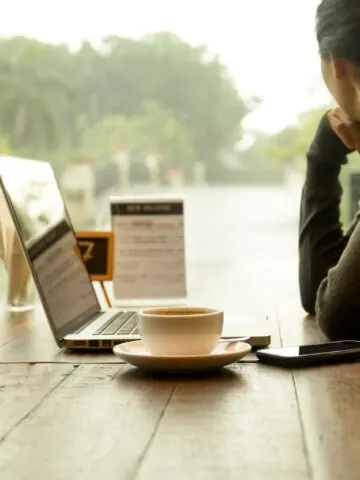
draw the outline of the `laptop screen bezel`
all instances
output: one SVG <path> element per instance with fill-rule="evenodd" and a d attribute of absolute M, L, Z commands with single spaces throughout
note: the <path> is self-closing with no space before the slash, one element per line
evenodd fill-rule
<path fill-rule="evenodd" d="M 23 236 L 21 224 L 10 194 L 4 182 L 3 176 L 0 171 L 0 187 L 2 191 L 15 227 L 16 232 L 23 252 L 37 288 L 38 293 L 41 299 L 42 304 L 50 326 L 58 346 L 62 347 L 64 344 L 64 337 L 69 334 L 79 329 L 91 321 L 92 317 L 86 319 L 82 318 L 78 319 L 76 318 L 68 322 L 60 328 L 57 328 L 45 298 L 40 280 L 28 253 Z M 74 236 L 75 241 L 76 239 L 75 230 L 70 218 L 68 211 L 54 171 L 51 165 L 47 162 L 38 161 L 50 167 L 57 187 L 64 206 L 64 219 L 67 223 L 70 230 Z M 97 306 L 97 312 L 94 313 L 101 313 L 101 306 L 89 274 L 87 271 L 88 279 L 96 300 Z M 26 159 L 22 159 L 21 160 L 26 161 Z"/>

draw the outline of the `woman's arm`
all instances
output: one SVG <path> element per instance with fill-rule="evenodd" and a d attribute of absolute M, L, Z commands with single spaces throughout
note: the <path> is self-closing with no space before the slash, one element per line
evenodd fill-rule
<path fill-rule="evenodd" d="M 316 317 L 319 325 L 324 334 L 331 340 L 353 339 L 360 340 L 360 224 L 358 224 L 353 233 L 336 266 L 330 269 L 327 276 L 321 283 L 318 291 L 316 305 Z"/>
<path fill-rule="evenodd" d="M 349 231 L 344 236 L 340 220 L 340 203 L 342 191 L 339 180 L 339 175 L 342 164 L 346 163 L 346 156 L 350 151 L 331 128 L 327 114 L 322 119 L 307 155 L 307 170 L 305 183 L 302 192 L 300 216 L 299 249 L 299 278 L 301 299 L 303 307 L 309 314 L 315 314 L 315 305 L 317 292 L 320 284 L 328 274 L 329 269 L 337 264 L 349 240 L 350 236 L 356 225 L 354 223 Z M 359 282 L 360 280 L 360 267 L 359 269 Z"/>

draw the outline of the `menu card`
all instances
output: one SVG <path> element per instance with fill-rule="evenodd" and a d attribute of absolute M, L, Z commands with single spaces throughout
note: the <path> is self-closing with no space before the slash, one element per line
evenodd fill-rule
<path fill-rule="evenodd" d="M 182 199 L 136 198 L 112 197 L 110 203 L 112 226 L 114 237 L 114 276 L 113 283 L 114 295 L 116 299 L 141 299 L 186 298 L 185 244 L 184 239 L 184 203 Z"/>

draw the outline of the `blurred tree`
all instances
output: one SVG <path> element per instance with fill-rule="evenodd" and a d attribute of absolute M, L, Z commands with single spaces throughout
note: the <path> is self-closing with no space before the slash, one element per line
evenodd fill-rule
<path fill-rule="evenodd" d="M 145 154 L 156 152 L 158 153 L 162 162 L 165 167 L 176 167 L 188 174 L 195 159 L 195 152 L 192 140 L 187 128 L 183 125 L 170 113 L 154 102 L 145 102 L 142 113 L 132 118 L 129 127 L 129 144 L 131 151 L 140 151 Z"/>
<path fill-rule="evenodd" d="M 296 163 L 299 159 L 304 169 L 305 167 L 305 155 L 315 134 L 319 122 L 326 109 L 324 108 L 316 108 L 300 115 L 296 124 L 285 128 L 274 134 L 269 135 L 259 134 L 256 138 L 254 143 L 247 154 L 251 156 L 258 155 L 278 164 L 283 165 L 289 162 Z"/>
<path fill-rule="evenodd" d="M 85 41 L 77 52 L 72 52 L 66 45 L 52 45 L 22 37 L 16 37 L 0 40 L 0 135 L 6 134 L 16 152 L 35 157 L 43 157 L 61 163 L 67 158 L 70 151 L 92 146 L 97 151 L 106 153 L 106 139 L 123 129 L 132 148 L 161 150 L 165 163 L 181 165 L 186 169 L 194 159 L 213 165 L 221 161 L 222 152 L 230 150 L 242 134 L 241 122 L 245 115 L 259 103 L 255 96 L 248 104 L 241 99 L 227 70 L 217 57 L 211 56 L 205 47 L 193 47 L 168 32 L 146 36 L 140 40 L 107 36 L 98 48 Z M 96 131 L 96 136 L 103 135 L 104 147 L 99 149 L 90 137 Z"/>
<path fill-rule="evenodd" d="M 57 147 L 63 130 L 65 112 L 64 105 L 70 108 L 73 91 L 71 86 L 66 77 L 61 60 L 69 53 L 66 48 L 61 46 L 57 47 L 47 45 L 37 41 L 21 37 L 15 37 L 8 40 L 0 40 L 0 130 L 9 136 L 11 143 L 15 149 L 26 152 L 36 151 Z"/>
<path fill-rule="evenodd" d="M 109 158 L 114 154 L 119 143 L 123 144 L 130 155 L 144 157 L 149 154 L 155 152 L 160 156 L 163 167 L 176 167 L 181 169 L 184 173 L 188 173 L 195 158 L 195 152 L 190 135 L 185 126 L 176 120 L 172 114 L 153 102 L 144 102 L 142 110 L 139 114 L 131 117 L 116 116 L 107 118 L 85 132 L 82 142 L 88 151 L 92 151 L 100 158 Z"/>
<path fill-rule="evenodd" d="M 88 118 L 100 120 L 105 117 L 119 114 L 132 117 L 143 113 L 144 102 L 150 101 L 169 112 L 177 122 L 185 127 L 193 144 L 196 156 L 206 162 L 212 162 L 219 158 L 220 151 L 230 146 L 241 136 L 241 121 L 249 111 L 240 97 L 226 69 L 217 58 L 210 58 L 206 48 L 194 48 L 171 34 L 164 33 L 147 36 L 141 41 L 112 37 L 106 38 L 98 53 L 88 44 L 84 44 L 76 56 L 76 66 L 79 70 L 78 79 L 84 109 Z"/>
<path fill-rule="evenodd" d="M 91 151 L 95 158 L 99 161 L 109 160 L 114 154 L 117 149 L 118 144 L 124 142 L 128 143 L 129 129 L 129 120 L 126 116 L 111 116 L 103 119 L 83 131 L 80 142 L 83 147 L 89 151 Z"/>

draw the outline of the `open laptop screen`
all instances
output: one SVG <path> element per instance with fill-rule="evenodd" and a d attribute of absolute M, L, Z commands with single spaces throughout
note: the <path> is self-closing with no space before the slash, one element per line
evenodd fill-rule
<path fill-rule="evenodd" d="M 42 300 L 55 334 L 59 340 L 75 327 L 83 323 L 100 310 L 99 302 L 85 267 L 78 253 L 76 237 L 52 168 L 47 162 L 43 162 L 12 157 L 0 156 L 0 176 L 17 229 L 20 240 L 27 253 L 27 257 Z"/>

